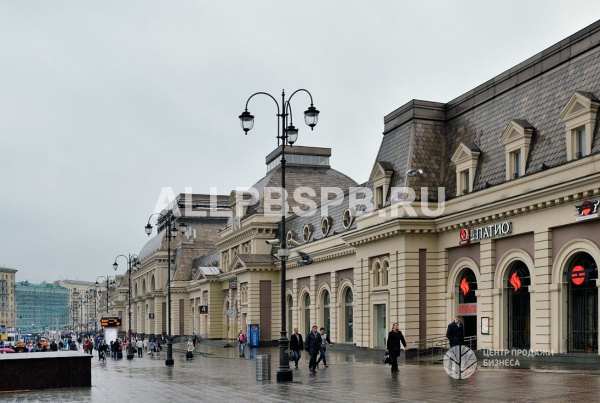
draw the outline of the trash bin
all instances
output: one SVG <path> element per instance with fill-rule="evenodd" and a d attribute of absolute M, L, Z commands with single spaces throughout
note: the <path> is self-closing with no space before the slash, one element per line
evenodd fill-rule
<path fill-rule="evenodd" d="M 271 357 L 268 353 L 264 355 L 256 355 L 256 381 L 268 380 L 272 379 L 271 378 Z"/>

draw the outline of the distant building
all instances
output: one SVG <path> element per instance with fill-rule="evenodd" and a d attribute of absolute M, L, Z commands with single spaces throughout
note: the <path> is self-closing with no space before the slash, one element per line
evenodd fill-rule
<path fill-rule="evenodd" d="M 21 331 L 42 331 L 47 327 L 54 329 L 58 328 L 62 330 L 72 327 L 69 320 L 72 319 L 71 308 L 69 302 L 69 291 L 65 288 L 55 284 L 36 284 L 26 281 L 22 281 L 15 284 L 16 316 L 16 328 Z"/>
<path fill-rule="evenodd" d="M 67 289 L 70 297 L 69 302 L 71 309 L 71 325 L 78 331 L 85 331 L 91 328 L 97 328 L 98 306 L 101 298 L 101 294 L 96 288 L 96 283 L 88 281 L 74 280 L 65 279 L 56 281 L 52 284 L 58 285 Z"/>
<path fill-rule="evenodd" d="M 15 275 L 18 270 L 0 267 L 0 334 L 5 332 L 8 329 L 14 328 L 15 322 Z"/>

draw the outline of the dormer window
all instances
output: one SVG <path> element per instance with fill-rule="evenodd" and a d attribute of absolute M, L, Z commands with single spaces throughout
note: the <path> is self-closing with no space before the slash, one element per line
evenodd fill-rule
<path fill-rule="evenodd" d="M 524 175 L 532 137 L 534 133 L 535 129 L 530 123 L 525 120 L 512 120 L 505 130 L 501 139 L 505 146 L 506 166 L 506 180 L 515 179 Z"/>
<path fill-rule="evenodd" d="M 373 183 L 375 208 L 379 209 L 384 207 L 390 186 L 390 181 L 394 171 L 391 163 L 383 161 L 378 161 L 375 165 L 371 174 L 371 180 Z"/>
<path fill-rule="evenodd" d="M 457 196 L 470 193 L 473 189 L 473 183 L 478 160 L 481 151 L 475 143 L 469 142 L 461 142 L 451 159 L 456 167 L 456 192 Z"/>
<path fill-rule="evenodd" d="M 598 109 L 600 105 L 600 101 L 594 94 L 587 92 L 577 91 L 572 96 L 565 107 L 562 111 L 560 116 L 565 121 L 566 127 L 565 135 L 567 148 L 567 161 L 584 157 L 591 154 L 592 142 L 591 134 L 596 118 Z"/>

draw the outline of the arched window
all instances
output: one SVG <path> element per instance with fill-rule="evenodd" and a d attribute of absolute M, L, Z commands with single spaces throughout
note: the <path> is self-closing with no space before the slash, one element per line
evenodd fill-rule
<path fill-rule="evenodd" d="M 342 310 L 343 313 L 342 318 L 343 340 L 346 342 L 353 342 L 353 293 L 352 288 L 348 287 L 342 293 L 343 297 L 343 301 Z"/>
<path fill-rule="evenodd" d="M 323 327 L 325 327 L 326 331 L 326 332 L 330 333 L 330 293 L 326 290 L 324 290 L 322 294 L 322 301 L 321 299 L 322 311 Z"/>
<path fill-rule="evenodd" d="M 380 276 L 381 266 L 379 261 L 377 261 L 373 264 L 372 277 L 372 281 L 373 287 L 377 287 L 380 286 Z"/>
<path fill-rule="evenodd" d="M 304 315 L 304 319 L 305 335 L 309 335 L 311 327 L 310 320 L 310 296 L 307 292 L 304 295 L 303 301 Z"/>
<path fill-rule="evenodd" d="M 286 299 L 287 317 L 287 321 L 286 325 L 288 334 L 289 335 L 291 336 L 293 329 L 293 300 L 291 295 L 288 295 Z"/>
<path fill-rule="evenodd" d="M 383 264 L 382 273 L 382 278 L 381 285 L 383 286 L 387 286 L 389 282 L 389 262 L 388 260 L 384 260 Z"/>

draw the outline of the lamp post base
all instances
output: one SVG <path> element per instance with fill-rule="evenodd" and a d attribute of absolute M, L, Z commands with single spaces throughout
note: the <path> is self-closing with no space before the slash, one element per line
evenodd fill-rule
<path fill-rule="evenodd" d="M 281 331 L 281 336 L 278 342 L 279 348 L 279 369 L 277 370 L 276 377 L 277 382 L 289 382 L 293 381 L 293 373 L 289 365 L 289 354 L 288 349 L 289 345 L 289 341 L 286 336 L 286 331 Z"/>
<path fill-rule="evenodd" d="M 166 366 L 172 366 L 174 365 L 174 361 L 172 353 L 172 349 L 173 339 L 171 336 L 168 336 L 167 341 L 167 357 L 165 363 Z"/>

